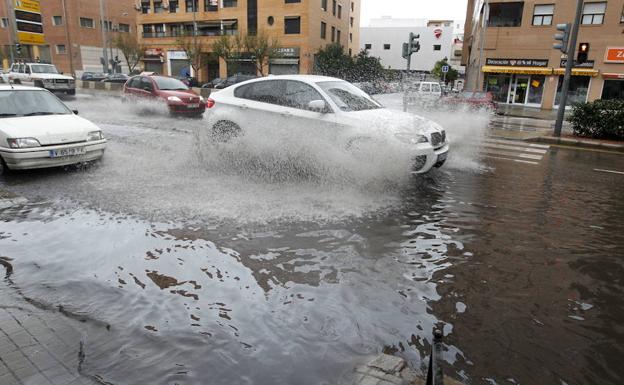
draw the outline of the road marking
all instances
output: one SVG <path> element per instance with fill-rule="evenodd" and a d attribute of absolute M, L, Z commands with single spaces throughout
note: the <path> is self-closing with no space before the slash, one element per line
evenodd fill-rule
<path fill-rule="evenodd" d="M 529 143 L 522 141 L 505 140 L 497 139 L 489 139 L 489 138 L 484 141 L 488 142 L 505 144 L 514 145 L 519 145 L 531 147 L 536 148 L 541 148 L 546 149 L 550 148 L 550 145 L 537 144 L 533 143 Z"/>
<path fill-rule="evenodd" d="M 511 150 L 523 152 L 527 152 L 541 154 L 545 154 L 549 151 L 546 149 L 526 147 L 513 146 L 500 144 L 490 144 L 486 143 L 483 147 L 491 148 L 507 150 Z"/>
<path fill-rule="evenodd" d="M 515 157 L 527 159 L 537 160 L 541 160 L 543 157 L 543 155 L 537 155 L 505 151 L 492 151 L 485 149 L 484 154 L 489 155 L 493 154 L 496 155 L 501 155 L 511 157 Z"/>
<path fill-rule="evenodd" d="M 484 155 L 484 157 L 489 158 L 504 160 L 512 161 L 522 163 L 530 164 L 534 165 L 538 165 L 539 164 L 538 162 L 522 160 L 495 156 L 489 155 Z"/>
<path fill-rule="evenodd" d="M 620 171 L 611 170 L 599 169 L 594 169 L 594 171 L 610 173 L 619 174 L 624 175 L 624 172 Z"/>

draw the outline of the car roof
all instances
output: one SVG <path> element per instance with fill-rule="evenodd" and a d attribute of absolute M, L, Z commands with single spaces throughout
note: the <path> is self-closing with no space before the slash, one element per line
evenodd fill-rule
<path fill-rule="evenodd" d="M 44 90 L 38 87 L 25 86 L 14 84 L 12 85 L 4 83 L 0 83 L 0 91 L 21 90 L 32 90 L 39 91 Z"/>
<path fill-rule="evenodd" d="M 309 83 L 314 83 L 326 81 L 345 81 L 342 79 L 317 75 L 270 75 L 263 77 L 259 77 L 252 79 L 234 85 L 231 87 L 238 87 L 245 84 L 250 84 L 256 82 L 266 81 L 271 80 L 292 80 L 301 81 Z"/>

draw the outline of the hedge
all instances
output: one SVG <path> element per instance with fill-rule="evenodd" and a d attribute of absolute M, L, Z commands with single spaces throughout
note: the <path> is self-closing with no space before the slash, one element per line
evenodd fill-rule
<path fill-rule="evenodd" d="M 574 134 L 578 136 L 601 139 L 624 140 L 624 100 L 619 99 L 613 100 L 598 100 L 588 103 L 579 103 L 574 105 L 571 115 L 568 119 L 571 123 Z"/>

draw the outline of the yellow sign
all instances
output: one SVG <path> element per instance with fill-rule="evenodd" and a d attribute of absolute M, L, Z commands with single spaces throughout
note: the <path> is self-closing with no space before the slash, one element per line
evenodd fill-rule
<path fill-rule="evenodd" d="M 15 9 L 18 10 L 29 12 L 37 13 L 41 13 L 41 9 L 39 0 L 15 0 Z"/>
<path fill-rule="evenodd" d="M 45 44 L 44 34 L 40 34 L 25 32 L 18 31 L 18 41 L 22 44 L 38 45 L 42 45 Z"/>

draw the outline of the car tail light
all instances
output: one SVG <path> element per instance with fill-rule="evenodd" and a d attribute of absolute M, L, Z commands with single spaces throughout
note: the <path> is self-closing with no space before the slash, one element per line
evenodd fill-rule
<path fill-rule="evenodd" d="M 211 108 L 215 105 L 215 101 L 213 99 L 209 98 L 208 98 L 206 102 L 206 108 Z"/>

